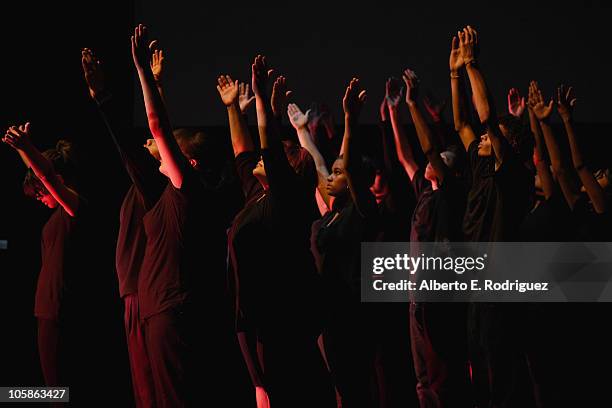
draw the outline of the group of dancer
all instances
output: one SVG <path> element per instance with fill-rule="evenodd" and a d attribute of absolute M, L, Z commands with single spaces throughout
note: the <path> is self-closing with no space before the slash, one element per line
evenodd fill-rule
<path fill-rule="evenodd" d="M 131 182 L 121 207 L 115 260 L 120 293 L 125 305 L 124 317 L 135 402 L 138 407 L 175 407 L 201 405 L 201 384 L 209 384 L 210 373 L 223 369 L 223 356 L 215 356 L 215 349 L 223 350 L 224 313 L 234 315 L 235 343 L 251 378 L 257 407 L 410 407 L 417 400 L 420 407 L 509 407 L 522 372 L 531 381 L 537 406 L 558 406 L 546 380 L 555 369 L 542 346 L 515 338 L 528 324 L 516 315 L 530 313 L 541 316 L 547 309 L 527 310 L 514 304 L 452 303 L 373 304 L 360 302 L 360 248 L 362 242 L 461 242 L 610 240 L 608 169 L 590 169 L 571 118 L 576 101 L 572 87 L 561 86 L 547 103 L 536 81 L 530 84 L 527 100 L 513 88 L 508 95 L 508 114 L 499 115 L 478 62 L 479 40 L 477 31 L 468 25 L 452 38 L 449 61 L 454 131 L 449 133 L 442 118 L 443 106 L 420 94 L 419 78 L 407 68 L 400 79 L 388 78 L 380 112 L 380 152 L 368 151 L 358 121 L 367 96 L 358 78 L 351 78 L 343 96 L 344 134 L 339 138 L 327 107 L 319 104 L 304 112 L 292 102 L 285 76 L 277 76 L 263 55 L 253 59 L 251 83 L 243 83 L 224 73 L 217 78 L 217 90 L 227 112 L 233 157 L 223 164 L 211 166 L 210 159 L 223 153 L 210 150 L 204 132 L 171 127 L 162 86 L 164 55 L 156 40 L 149 43 L 146 26 L 138 25 L 131 39 L 132 55 L 144 101 L 151 137 L 144 144 L 116 120 L 113 94 L 105 78 L 102 65 L 91 49 L 81 50 L 84 78 Z M 31 141 L 30 123 L 10 127 L 2 140 L 17 151 L 28 168 L 23 191 L 55 210 L 42 231 L 42 263 L 35 299 L 41 367 L 47 386 L 69 385 L 61 363 L 67 351 L 58 348 L 73 311 L 79 308 L 79 265 L 74 262 L 89 203 L 79 193 L 71 143 L 61 140 L 55 148 L 41 153 Z M 566 155 L 550 119 L 555 109 L 562 120 L 571 155 Z M 247 115 L 255 104 L 258 135 L 251 135 Z M 401 111 L 407 107 L 417 136 L 403 125 Z M 286 115 L 295 132 L 287 133 L 281 122 Z M 230 302 L 213 292 L 224 290 L 227 283 Z"/>

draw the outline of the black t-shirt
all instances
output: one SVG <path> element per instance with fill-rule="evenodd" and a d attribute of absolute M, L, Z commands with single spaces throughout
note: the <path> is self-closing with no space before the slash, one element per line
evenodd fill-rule
<path fill-rule="evenodd" d="M 110 135 L 117 149 L 123 164 L 131 180 L 132 184 L 123 201 L 120 212 L 120 222 L 117 240 L 115 261 L 119 285 L 119 292 L 121 297 L 137 292 L 138 286 L 138 275 L 142 265 L 146 244 L 146 236 L 142 220 L 146 212 L 150 210 L 161 194 L 166 186 L 167 180 L 158 170 L 159 162 L 149 154 L 134 135 L 128 135 L 128 130 L 115 120 L 117 114 L 112 99 L 108 99 L 99 105 L 99 111 Z"/>
<path fill-rule="evenodd" d="M 323 216 L 312 229 L 316 234 L 316 245 L 322 259 L 321 272 L 326 288 L 327 293 L 331 296 L 331 301 L 335 304 L 346 304 L 346 302 L 359 302 L 361 290 L 361 243 L 375 240 L 378 233 L 379 222 L 376 212 L 372 210 L 362 217 L 351 199 L 341 208 L 335 208 Z M 375 208 L 376 204 L 373 194 L 369 206 Z"/>
<path fill-rule="evenodd" d="M 78 268 L 83 255 L 80 248 L 83 243 L 84 220 L 87 216 L 87 201 L 79 196 L 79 203 L 76 215 L 73 217 L 68 214 L 61 205 L 57 207 L 43 228 L 41 236 L 41 269 L 38 279 L 35 300 L 34 315 L 39 318 L 51 319 L 55 320 L 65 317 L 69 308 L 77 307 L 74 302 L 79 290 L 84 289 L 78 287 L 78 275 L 83 273 L 83 268 Z"/>
<path fill-rule="evenodd" d="M 141 318 L 145 319 L 170 308 L 187 307 L 193 306 L 205 289 L 205 277 L 221 273 L 223 269 L 223 250 L 212 245 L 216 242 L 223 242 L 222 229 L 216 219 L 216 203 L 210 192 L 205 189 L 196 171 L 189 167 L 185 171 L 181 189 L 176 188 L 169 182 L 156 204 L 142 217 L 147 241 L 144 258 L 138 281 L 138 288 Z"/>
<path fill-rule="evenodd" d="M 410 242 L 463 242 L 463 236 L 461 225 L 465 209 L 466 192 L 461 179 L 449 173 L 444 176 L 444 181 L 437 190 L 433 190 L 431 184 L 424 176 L 424 169 L 419 169 L 415 174 L 412 180 L 412 184 L 417 198 L 417 203 L 413 215 Z"/>
<path fill-rule="evenodd" d="M 235 162 L 245 196 L 246 205 L 234 220 L 228 236 L 230 274 L 236 298 L 237 330 L 256 329 L 266 331 L 301 326 L 306 330 L 314 330 L 319 323 L 312 308 L 316 301 L 319 285 L 312 255 L 309 248 L 310 226 L 317 213 L 313 184 L 309 180 L 315 170 L 310 155 L 292 152 L 301 156 L 300 172 L 296 172 L 289 163 L 285 152 L 280 144 L 262 151 L 269 187 L 266 192 L 252 172 L 260 157 L 254 152 L 244 152 L 237 156 Z"/>
<path fill-rule="evenodd" d="M 468 148 L 468 159 L 472 177 L 467 200 L 466 210 L 463 222 L 463 230 L 467 241 L 476 242 L 515 241 L 518 237 L 518 229 L 524 217 L 530 208 L 531 194 L 533 190 L 533 179 L 505 139 L 501 137 L 501 142 L 505 144 L 504 158 L 499 168 L 495 171 L 495 156 L 483 157 L 478 157 L 478 140 L 473 141 Z"/>

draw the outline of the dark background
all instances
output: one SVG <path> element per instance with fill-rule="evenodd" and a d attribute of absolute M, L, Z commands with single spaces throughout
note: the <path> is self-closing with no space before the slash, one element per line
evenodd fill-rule
<path fill-rule="evenodd" d="M 82 329 L 90 339 L 82 348 L 81 358 L 92 368 L 82 375 L 90 383 L 104 387 L 87 405 L 123 406 L 131 404 L 131 387 L 114 262 L 119 207 L 129 181 L 88 95 L 81 73 L 80 48 L 92 47 L 102 59 L 125 124 L 144 125 L 144 113 L 131 61 L 128 37 L 135 22 L 146 22 L 167 54 L 166 94 L 174 126 L 203 125 L 213 134 L 224 135 L 225 113 L 214 88 L 216 75 L 225 71 L 245 81 L 249 76 L 250 63 L 255 53 L 265 53 L 274 67 L 287 76 L 297 102 L 304 108 L 314 100 L 328 103 L 340 118 L 340 98 L 350 76 L 360 76 L 370 96 L 362 121 L 374 124 L 385 78 L 409 66 L 418 72 L 423 84 L 442 98 L 449 96 L 447 59 L 452 33 L 468 22 L 480 30 L 482 46 L 482 66 L 502 112 L 508 87 L 517 86 L 525 93 L 529 79 L 538 79 L 548 95 L 560 81 L 574 84 L 579 100 L 576 115 L 592 161 L 599 165 L 609 163 L 611 141 L 610 96 L 612 92 L 609 23 L 612 12 L 596 2 L 570 6 L 532 6 L 536 2 L 512 3 L 497 7 L 451 6 L 435 3 L 393 5 L 389 2 L 371 2 L 366 6 L 327 2 L 289 3 L 281 6 L 177 1 L 121 1 L 100 3 L 82 2 L 76 4 L 25 2 L 2 6 L 3 69 L 0 79 L 3 100 L 0 121 L 2 127 L 32 121 L 34 143 L 41 149 L 52 147 L 59 137 L 73 140 L 81 150 L 81 193 L 90 200 L 92 219 L 90 242 L 91 253 L 85 258 L 82 273 L 89 276 L 88 298 Z M 21 186 L 25 169 L 16 155 L 8 146 L 0 146 L 0 239 L 8 239 L 8 250 L 0 250 L 0 343 L 0 385 L 41 385 L 33 312 L 34 292 L 40 264 L 40 230 L 51 212 L 23 196 Z"/>

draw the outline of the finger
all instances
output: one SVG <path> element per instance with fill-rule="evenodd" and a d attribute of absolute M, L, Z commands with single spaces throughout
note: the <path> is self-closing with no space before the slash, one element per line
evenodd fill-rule
<path fill-rule="evenodd" d="M 287 98 L 291 97 L 291 96 L 293 93 L 293 91 L 286 91 L 285 95 Z"/>
<path fill-rule="evenodd" d="M 149 49 L 152 51 L 156 51 L 157 49 L 158 44 L 158 40 L 152 40 L 149 45 Z"/>
<path fill-rule="evenodd" d="M 250 92 L 250 84 L 247 83 L 245 86 L 245 95 L 248 96 Z"/>
<path fill-rule="evenodd" d="M 225 75 L 225 78 L 228 84 L 232 84 L 234 82 L 231 77 L 230 75 Z"/>
<path fill-rule="evenodd" d="M 457 50 L 458 46 L 459 46 L 459 41 L 457 36 L 453 36 L 451 43 L 451 50 Z"/>
<path fill-rule="evenodd" d="M 244 83 L 241 82 L 238 87 L 239 91 L 239 95 L 244 95 Z"/>
<path fill-rule="evenodd" d="M 571 86 L 567 88 L 566 97 L 568 100 L 573 98 L 573 87 Z"/>
<path fill-rule="evenodd" d="M 358 97 L 361 102 L 364 102 L 366 98 L 366 92 L 367 91 L 363 90 L 359 93 Z"/>

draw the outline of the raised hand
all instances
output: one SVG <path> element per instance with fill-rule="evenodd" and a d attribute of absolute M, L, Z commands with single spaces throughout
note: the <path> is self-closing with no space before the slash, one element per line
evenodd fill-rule
<path fill-rule="evenodd" d="M 439 122 L 442 117 L 442 113 L 446 106 L 447 100 L 440 101 L 442 102 L 437 102 L 434 96 L 431 92 L 427 92 L 423 97 L 423 101 L 425 109 L 434 122 Z"/>
<path fill-rule="evenodd" d="M 264 95 L 267 89 L 267 85 L 270 78 L 273 74 L 273 70 L 268 68 L 265 56 L 257 55 L 254 60 L 252 67 L 252 88 L 254 93 L 256 97 L 260 97 Z"/>
<path fill-rule="evenodd" d="M 536 81 L 531 81 L 530 86 L 530 92 L 529 103 L 530 107 L 536 116 L 538 120 L 542 121 L 547 120 L 550 116 L 553 110 L 553 102 L 552 98 L 548 104 L 545 103 L 541 92 Z"/>
<path fill-rule="evenodd" d="M 143 71 L 146 67 L 150 67 L 151 61 L 151 51 L 148 46 L 148 34 L 146 26 L 140 24 L 134 28 L 134 34 L 131 38 L 132 55 L 135 66 L 138 71 Z"/>
<path fill-rule="evenodd" d="M 566 86 L 562 84 L 561 86 L 557 88 L 557 110 L 563 121 L 567 121 L 571 119 L 574 108 L 577 100 L 573 93 L 573 87 L 566 88 Z"/>
<path fill-rule="evenodd" d="M 103 93 L 105 85 L 104 74 L 100 62 L 89 48 L 84 48 L 82 51 L 82 66 L 86 83 L 89 89 L 90 97 L 95 98 Z"/>
<path fill-rule="evenodd" d="M 459 40 L 459 48 L 464 65 L 470 64 L 476 61 L 476 59 L 478 52 L 478 36 L 477 31 L 469 25 L 462 30 L 458 32 Z"/>
<path fill-rule="evenodd" d="M 239 91 L 238 80 L 234 81 L 229 75 L 220 75 L 217 80 L 218 82 L 217 89 L 220 95 L 221 99 L 225 106 L 230 106 L 234 104 L 238 101 L 239 95 Z"/>
<path fill-rule="evenodd" d="M 419 81 L 415 73 L 409 69 L 406 69 L 402 75 L 402 79 L 403 79 L 406 86 L 406 96 L 405 100 L 408 105 L 414 104 L 416 101 L 418 93 L 418 83 Z"/>
<path fill-rule="evenodd" d="M 250 84 L 239 83 L 238 96 L 239 107 L 242 114 L 244 114 L 253 103 L 255 100 L 255 96 L 250 93 Z"/>
<path fill-rule="evenodd" d="M 459 40 L 458 36 L 454 36 L 451 43 L 451 50 L 449 58 L 449 64 L 450 70 L 452 74 L 457 75 L 459 70 L 464 66 L 464 63 L 459 46 Z M 459 36 L 459 31 L 458 34 Z"/>
<path fill-rule="evenodd" d="M 308 125 L 311 110 L 307 110 L 304 114 L 296 104 L 292 103 L 288 105 L 287 111 L 291 125 L 297 130 L 304 128 Z"/>
<path fill-rule="evenodd" d="M 520 96 L 519 90 L 516 88 L 510 88 L 507 98 L 508 102 L 508 112 L 515 117 L 520 118 L 525 110 L 526 104 L 525 98 Z"/>
<path fill-rule="evenodd" d="M 292 95 L 292 91 L 287 90 L 286 79 L 284 76 L 279 76 L 275 81 L 273 85 L 271 99 L 271 105 L 273 113 L 276 117 L 280 117 L 285 110 L 288 102 L 288 98 Z"/>
<path fill-rule="evenodd" d="M 2 140 L 5 143 L 17 150 L 22 150 L 27 147 L 31 145 L 30 136 L 30 123 L 28 122 L 23 125 L 17 126 L 12 126 L 8 128 L 5 135 Z"/>
<path fill-rule="evenodd" d="M 390 110 L 397 110 L 402 100 L 403 88 L 400 81 L 394 78 L 389 78 L 386 82 L 386 96 L 385 96 L 387 104 Z"/>
<path fill-rule="evenodd" d="M 164 59 L 163 50 L 159 49 L 157 40 L 153 40 L 149 45 L 149 49 L 151 53 L 151 59 L 150 64 L 153 75 L 156 82 L 160 83 L 163 77 L 164 65 Z"/>
<path fill-rule="evenodd" d="M 347 118 L 356 120 L 359 116 L 364 103 L 366 98 L 366 91 L 361 89 L 360 84 L 358 78 L 353 78 L 350 82 L 346 89 L 345 94 L 343 98 L 343 108 L 345 115 Z"/>

